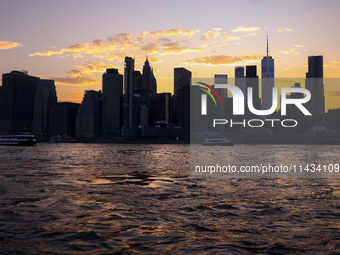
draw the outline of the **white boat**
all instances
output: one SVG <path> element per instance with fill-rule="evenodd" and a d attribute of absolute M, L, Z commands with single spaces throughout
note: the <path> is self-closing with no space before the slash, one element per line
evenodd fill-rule
<path fill-rule="evenodd" d="M 201 144 L 204 146 L 233 146 L 233 142 L 228 140 L 224 138 L 206 138 L 204 142 Z"/>
<path fill-rule="evenodd" d="M 7 145 L 26 146 L 36 145 L 36 140 L 33 134 L 23 134 L 21 135 L 0 135 L 0 145 Z"/>

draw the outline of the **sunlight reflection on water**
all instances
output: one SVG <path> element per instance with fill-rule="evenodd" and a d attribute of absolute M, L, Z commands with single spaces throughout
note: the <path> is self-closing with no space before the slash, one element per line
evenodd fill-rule
<path fill-rule="evenodd" d="M 57 144 L 40 144 L 35 147 L 24 148 L 16 147 L 1 147 L 0 184 L 0 250 L 4 253 L 20 252 L 25 253 L 83 253 L 94 254 L 118 252 L 127 253 L 135 252 L 140 253 L 222 253 L 230 254 L 265 253 L 285 254 L 290 253 L 335 253 L 340 251 L 339 234 L 339 201 L 340 191 L 338 179 L 226 179 L 219 180 L 190 178 L 189 167 L 190 163 L 189 146 L 181 145 Z M 339 147 L 324 146 L 321 154 L 318 147 L 298 146 L 293 147 L 272 147 L 271 151 L 278 150 L 275 161 L 286 160 L 293 157 L 303 161 L 317 155 L 331 159 L 339 156 Z M 251 162 L 254 157 L 246 153 L 253 150 L 255 146 L 235 145 L 233 154 L 242 151 L 240 158 L 243 162 Z"/>

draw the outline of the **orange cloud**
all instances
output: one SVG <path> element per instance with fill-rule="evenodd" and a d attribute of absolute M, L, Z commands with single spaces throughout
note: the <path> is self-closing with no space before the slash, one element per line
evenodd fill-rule
<path fill-rule="evenodd" d="M 225 35 L 220 38 L 226 41 L 230 41 L 239 40 L 242 38 L 239 36 Z"/>
<path fill-rule="evenodd" d="M 182 35 L 185 36 L 190 37 L 199 32 L 200 32 L 200 30 L 182 29 L 169 29 L 165 30 L 162 30 L 154 32 L 152 32 L 149 34 L 155 38 L 161 37 L 166 37 L 178 35 Z"/>
<path fill-rule="evenodd" d="M 245 34 L 244 37 L 248 37 L 260 35 L 260 33 L 247 33 L 249 34 Z"/>
<path fill-rule="evenodd" d="M 80 77 L 84 75 L 85 74 L 91 74 L 95 72 L 104 73 L 104 71 L 108 68 L 119 68 L 116 66 L 113 67 L 111 63 L 99 61 L 95 62 L 87 61 L 83 61 L 81 65 L 77 65 L 76 67 L 80 68 L 80 70 L 76 69 L 73 69 L 66 72 L 69 74 L 76 77 Z"/>
<path fill-rule="evenodd" d="M 284 51 L 280 51 L 278 52 L 282 53 L 286 55 L 290 54 L 299 55 L 300 53 L 295 51 L 297 50 L 294 48 Z"/>
<path fill-rule="evenodd" d="M 214 32 L 203 33 L 203 35 L 201 37 L 201 41 L 207 41 L 213 38 L 219 37 L 221 34 L 222 33 L 218 31 L 214 31 Z"/>
<path fill-rule="evenodd" d="M 221 55 L 214 55 L 212 56 L 207 56 L 199 58 L 199 57 L 195 58 L 191 60 L 185 60 L 182 64 L 191 65 L 195 65 L 220 66 L 218 65 L 232 66 L 246 64 L 257 63 L 264 56 L 260 55 L 250 55 L 238 57 L 233 56 Z"/>
<path fill-rule="evenodd" d="M 338 91 L 325 91 L 325 97 L 340 97 L 340 92 Z"/>
<path fill-rule="evenodd" d="M 291 32 L 294 30 L 290 28 L 277 28 L 278 33 L 279 32 L 283 32 L 286 31 Z"/>
<path fill-rule="evenodd" d="M 262 28 L 258 27 L 250 27 L 240 26 L 236 28 L 231 30 L 231 31 L 235 33 L 240 32 L 244 32 L 246 33 L 258 31 Z"/>
<path fill-rule="evenodd" d="M 84 76 L 82 77 L 51 77 L 51 79 L 53 79 L 57 85 L 64 85 L 81 86 L 88 86 L 92 85 L 96 83 L 100 83 L 101 79 L 93 76 Z"/>
<path fill-rule="evenodd" d="M 49 56 L 56 55 L 60 55 L 64 53 L 63 51 L 49 51 L 45 52 L 39 52 L 28 55 L 32 57 L 33 56 Z"/>
<path fill-rule="evenodd" d="M 0 49 L 4 49 L 3 50 L 15 48 L 23 46 L 24 45 L 17 42 L 1 41 L 0 42 Z"/>

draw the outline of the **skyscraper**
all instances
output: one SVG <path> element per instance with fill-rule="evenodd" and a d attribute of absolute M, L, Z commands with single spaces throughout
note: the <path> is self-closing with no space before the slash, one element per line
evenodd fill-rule
<path fill-rule="evenodd" d="M 151 121 L 155 124 L 169 124 L 171 121 L 171 107 L 172 109 L 171 102 L 171 93 L 159 93 L 154 97 L 152 98 L 151 105 L 151 110 L 152 108 L 151 115 Z"/>
<path fill-rule="evenodd" d="M 101 103 L 102 95 L 101 91 L 90 90 L 85 92 L 82 103 L 79 107 L 77 114 L 76 121 L 76 136 L 82 138 L 89 139 L 93 139 L 98 138 L 101 134 L 102 115 L 101 108 Z"/>
<path fill-rule="evenodd" d="M 236 86 L 241 89 L 245 96 L 246 93 L 246 90 L 244 76 L 244 67 L 242 66 L 238 67 L 235 67 L 235 86 Z"/>
<path fill-rule="evenodd" d="M 35 135 L 40 136 L 48 136 L 49 118 L 49 108 L 52 103 L 56 103 L 57 99 L 56 88 L 53 80 L 40 79 L 38 83 L 38 87 L 36 92 L 34 105 L 33 126 L 33 130 Z"/>
<path fill-rule="evenodd" d="M 174 95 L 177 96 L 177 90 L 185 86 L 190 86 L 191 82 L 191 71 L 188 70 L 182 67 L 178 67 L 180 68 L 174 68 Z"/>
<path fill-rule="evenodd" d="M 0 124 L 1 126 L 1 122 L 2 108 L 2 86 L 0 86 Z"/>
<path fill-rule="evenodd" d="M 25 130 L 32 131 L 33 127 L 33 115 L 34 101 L 39 80 L 39 77 L 29 76 L 26 71 L 13 71 L 10 73 L 3 74 L 2 83 L 3 94 L 2 107 L 2 115 L 1 128 L 0 133 L 12 132 Z"/>
<path fill-rule="evenodd" d="M 226 74 L 215 74 L 214 77 L 214 84 L 228 84 L 228 75 Z M 219 91 L 221 95 L 225 98 L 228 96 L 228 92 L 227 89 L 217 89 L 217 91 Z"/>
<path fill-rule="evenodd" d="M 308 128 L 311 128 L 324 129 L 325 123 L 325 99 L 324 95 L 323 72 L 323 56 L 308 56 L 308 71 L 306 74 L 306 88 L 310 91 L 311 95 L 311 99 L 307 104 L 307 108 L 313 116 L 309 118 Z M 313 121 L 310 123 L 310 119 Z"/>
<path fill-rule="evenodd" d="M 52 103 L 49 108 L 49 137 L 60 135 L 61 136 L 66 136 L 75 137 L 76 133 L 76 118 L 79 105 L 78 103 L 64 102 L 57 103 Z"/>
<path fill-rule="evenodd" d="M 107 69 L 102 78 L 102 89 L 103 93 L 102 98 L 102 136 L 108 138 L 119 135 L 119 131 L 121 127 L 122 123 L 122 110 L 123 104 L 122 100 L 123 92 L 123 75 L 119 74 L 117 69 L 110 68 L 112 69 Z"/>
<path fill-rule="evenodd" d="M 250 66 L 246 66 L 246 86 L 247 90 L 246 94 L 247 96 L 245 98 L 249 99 L 248 98 L 248 88 L 252 88 L 252 99 L 253 105 L 255 109 L 260 109 L 259 90 L 259 83 L 257 73 L 257 67 L 256 65 L 252 65 Z"/>
<path fill-rule="evenodd" d="M 261 72 L 262 84 L 262 109 L 266 110 L 271 108 L 272 104 L 272 88 L 274 88 L 274 60 L 271 55 L 270 57 L 269 55 L 268 36 L 267 37 L 267 54 L 261 61 L 261 68 L 262 74 Z"/>
<path fill-rule="evenodd" d="M 191 77 L 191 71 L 181 67 L 179 68 L 174 68 L 174 98 L 173 102 L 174 104 L 176 124 L 186 130 L 190 130 L 190 99 Z"/>
<path fill-rule="evenodd" d="M 157 92 L 157 87 L 156 80 L 154 75 L 153 70 L 150 66 L 150 64 L 148 60 L 148 57 L 146 57 L 146 60 L 143 66 L 143 90 L 149 90 L 151 94 L 151 97 L 155 96 Z"/>
<path fill-rule="evenodd" d="M 133 121 L 133 110 L 134 102 L 133 103 L 134 96 L 134 61 L 135 60 L 130 57 L 125 57 L 124 79 L 124 114 L 123 121 L 124 121 L 123 125 L 127 127 L 132 127 Z"/>

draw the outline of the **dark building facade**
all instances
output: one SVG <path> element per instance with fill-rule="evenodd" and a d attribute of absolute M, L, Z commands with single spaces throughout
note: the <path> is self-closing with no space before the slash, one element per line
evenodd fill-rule
<path fill-rule="evenodd" d="M 123 121 L 123 75 L 119 74 L 117 69 L 110 68 L 112 69 L 107 69 L 102 78 L 102 89 L 103 93 L 102 98 L 102 136 L 105 138 L 111 138 L 119 135 L 119 131 L 121 128 Z"/>
<path fill-rule="evenodd" d="M 76 118 L 79 106 L 80 105 L 76 103 L 66 102 L 55 103 L 50 105 L 49 117 L 49 135 L 52 136 L 58 136 L 56 135 L 75 137 L 76 133 Z"/>
<path fill-rule="evenodd" d="M 327 128 L 333 130 L 336 134 L 340 134 L 340 108 L 336 108 L 338 109 L 329 109 L 327 113 L 326 118 Z"/>
<path fill-rule="evenodd" d="M 130 57 L 125 57 L 124 79 L 124 105 L 123 112 L 124 110 L 123 117 L 123 125 L 127 127 L 132 127 L 133 123 L 134 98 L 134 59 Z"/>
<path fill-rule="evenodd" d="M 101 136 L 102 120 L 102 110 L 101 112 L 102 95 L 101 91 L 89 90 L 91 91 L 85 91 L 84 97 L 80 106 L 77 113 L 76 122 L 76 137 L 87 139 L 95 139 Z"/>
<path fill-rule="evenodd" d="M 235 67 L 235 86 L 236 86 L 241 89 L 245 96 L 246 92 L 245 86 L 244 73 L 244 67 L 242 66 L 238 66 L 240 67 Z"/>
<path fill-rule="evenodd" d="M 182 67 L 178 67 L 180 68 L 174 68 L 174 96 L 177 96 L 177 90 L 183 87 L 192 85 L 191 84 L 191 81 L 192 75 L 191 71 L 188 70 Z"/>
<path fill-rule="evenodd" d="M 177 95 L 176 99 L 177 107 L 177 126 L 179 126 L 186 130 L 190 130 L 190 92 L 191 86 L 185 86 L 177 90 Z"/>
<path fill-rule="evenodd" d="M 56 88 L 53 80 L 40 79 L 38 83 L 38 87 L 36 92 L 34 104 L 33 127 L 34 134 L 38 137 L 48 137 L 49 119 L 49 108 L 52 103 L 57 103 L 57 99 Z"/>
<path fill-rule="evenodd" d="M 7 133 L 21 131 L 25 130 L 28 131 L 33 131 L 33 121 L 34 103 L 37 87 L 38 87 L 39 77 L 29 76 L 26 71 L 21 72 L 19 71 L 13 71 L 10 73 L 3 74 L 2 79 L 3 98 L 2 103 L 2 117 L 0 127 L 0 133 Z"/>
<path fill-rule="evenodd" d="M 259 92 L 259 82 L 257 74 L 257 67 L 256 65 L 252 65 L 250 66 L 246 66 L 246 87 L 247 91 L 245 95 L 247 95 L 245 98 L 247 101 L 248 99 L 248 88 L 252 88 L 252 99 L 253 105 L 255 109 L 261 109 L 260 105 Z"/>
<path fill-rule="evenodd" d="M 312 116 L 307 118 L 307 124 L 309 130 L 316 129 L 324 129 L 325 125 L 325 99 L 324 95 L 323 72 L 323 56 L 308 56 L 308 71 L 306 74 L 306 88 L 310 91 L 311 95 L 311 99 L 307 103 L 306 105 Z"/>
<path fill-rule="evenodd" d="M 2 86 L 0 86 L 0 124 L 1 126 L 1 122 L 2 108 Z"/>
<path fill-rule="evenodd" d="M 287 113 L 287 117 L 285 118 L 292 119 L 293 119 L 297 121 L 297 126 L 291 129 L 287 129 L 284 131 L 288 131 L 291 133 L 304 133 L 305 129 L 305 115 L 299 110 L 297 110 L 295 105 L 288 104 L 286 107 Z M 300 93 L 292 93 L 286 98 L 293 99 L 297 99 L 305 97 Z M 301 87 L 300 83 L 295 83 L 294 88 L 301 88 Z"/>
<path fill-rule="evenodd" d="M 155 125 L 167 125 L 172 122 L 172 106 L 171 93 L 159 93 L 154 97 L 152 98 L 151 107 L 151 120 L 154 126 Z"/>
<path fill-rule="evenodd" d="M 142 89 L 145 90 L 149 90 L 152 98 L 154 96 L 157 94 L 157 84 L 156 79 L 154 75 L 153 70 L 150 65 L 150 64 L 147 57 L 146 60 L 143 66 L 143 82 Z"/>

